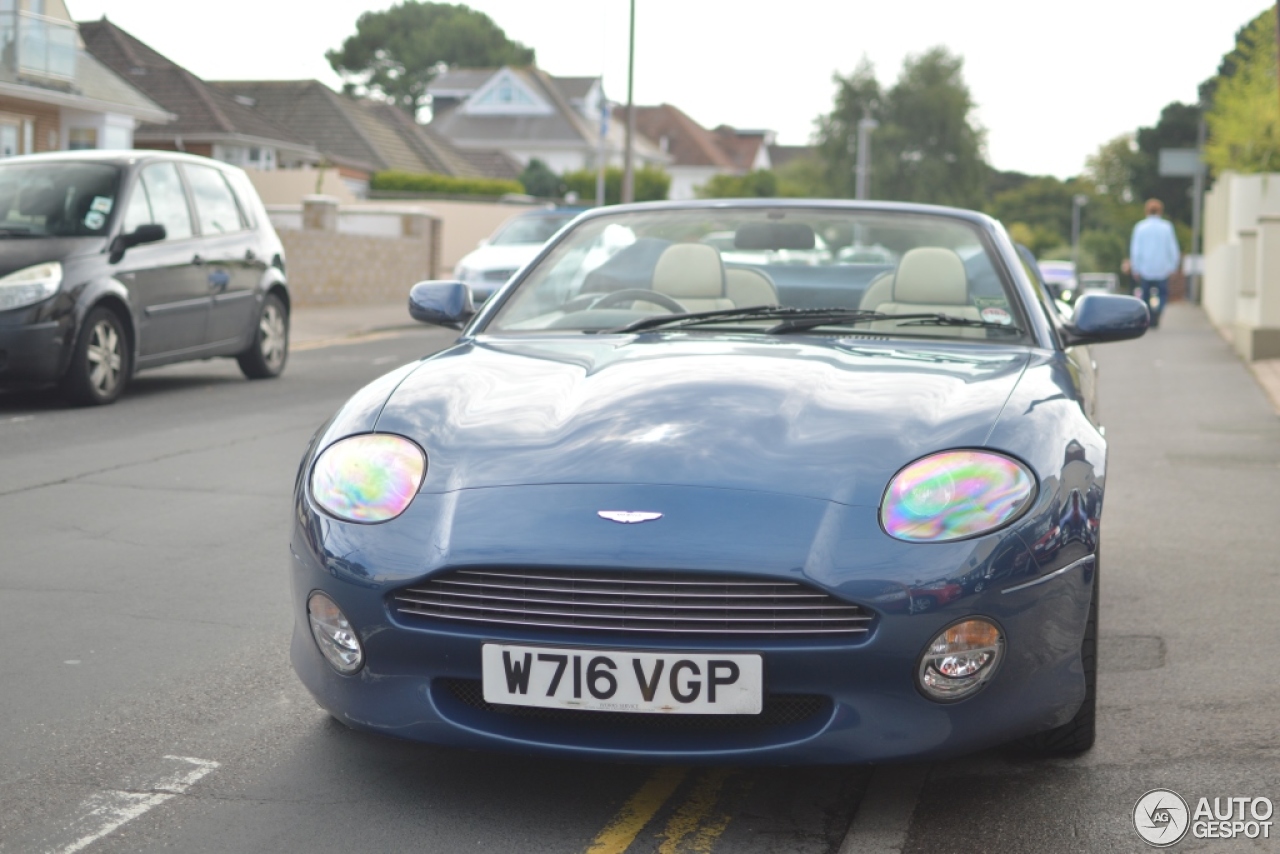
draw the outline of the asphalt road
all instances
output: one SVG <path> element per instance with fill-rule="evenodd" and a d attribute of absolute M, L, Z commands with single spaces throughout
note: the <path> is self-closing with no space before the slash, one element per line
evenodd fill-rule
<path fill-rule="evenodd" d="M 290 490 L 302 448 L 313 431 L 356 387 L 397 365 L 444 345 L 452 334 L 424 328 L 296 352 L 280 381 L 245 383 L 231 361 L 184 365 L 143 374 L 118 405 L 94 410 L 66 409 L 52 394 L 0 393 L 0 852 L 245 851 L 611 852 L 1136 851 L 1144 848 L 1130 821 L 1135 800 L 1152 787 L 1169 787 L 1186 797 L 1280 796 L 1280 717 L 1274 712 L 1272 651 L 1280 649 L 1280 421 L 1238 361 L 1192 309 L 1175 306 L 1160 330 L 1139 341 L 1097 348 L 1111 458 L 1104 524 L 1100 738 L 1096 749 L 1081 759 L 1043 762 L 999 750 L 951 762 L 881 768 L 707 769 L 554 762 L 406 744 L 346 730 L 316 708 L 288 667 L 287 536 Z M 1180 850 L 1280 850 L 1275 840 L 1188 840 Z"/>

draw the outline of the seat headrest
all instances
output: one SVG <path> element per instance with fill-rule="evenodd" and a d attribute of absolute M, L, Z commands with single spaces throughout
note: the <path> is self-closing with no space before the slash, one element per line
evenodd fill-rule
<path fill-rule="evenodd" d="M 965 305 L 969 303 L 966 271 L 963 262 L 955 252 L 949 249 L 936 247 L 919 247 L 906 251 L 901 260 L 894 279 L 893 301 L 901 303 L 941 304 Z"/>
<path fill-rule="evenodd" d="M 678 298 L 722 298 L 725 292 L 725 275 L 719 253 L 714 247 L 704 244 L 680 243 L 669 246 L 659 258 L 653 272 L 653 290 Z"/>

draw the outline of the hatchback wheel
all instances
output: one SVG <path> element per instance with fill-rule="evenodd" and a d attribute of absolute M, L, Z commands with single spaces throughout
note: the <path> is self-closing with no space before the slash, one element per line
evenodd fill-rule
<path fill-rule="evenodd" d="M 248 379 L 272 378 L 282 374 L 288 355 L 289 323 L 288 312 L 282 300 L 274 294 L 269 294 L 265 300 L 260 314 L 253 342 L 249 349 L 236 358 L 241 370 Z"/>
<path fill-rule="evenodd" d="M 74 403 L 85 405 L 101 405 L 111 403 L 119 397 L 128 381 L 130 370 L 130 355 L 127 335 L 118 314 L 104 306 L 92 310 L 85 319 L 76 342 L 71 363 L 62 385 L 64 393 Z"/>

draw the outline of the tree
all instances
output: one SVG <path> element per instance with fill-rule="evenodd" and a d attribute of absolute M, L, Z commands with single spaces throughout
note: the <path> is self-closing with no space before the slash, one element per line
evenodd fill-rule
<path fill-rule="evenodd" d="M 1159 150 L 1165 148 L 1196 148 L 1198 139 L 1198 129 L 1201 113 L 1199 106 L 1173 102 L 1162 108 L 1159 120 L 1154 126 L 1139 128 L 1136 136 L 1138 151 L 1133 164 L 1132 185 L 1135 201 L 1142 201 L 1149 198 L 1158 198 L 1164 203 L 1167 218 L 1190 226 L 1192 216 L 1191 179 L 1183 177 L 1165 177 L 1159 175 L 1158 166 Z"/>
<path fill-rule="evenodd" d="M 1227 170 L 1247 173 L 1280 171 L 1280 88 L 1277 83 L 1276 11 L 1273 6 L 1258 16 L 1238 35 L 1236 48 L 1225 57 L 1218 76 L 1208 88 L 1213 91 L 1213 103 L 1206 116 L 1209 134 L 1205 149 L 1205 161 L 1218 173 Z"/>
<path fill-rule="evenodd" d="M 963 60 L 937 46 L 919 55 L 907 57 L 897 82 L 888 91 L 882 91 L 869 63 L 864 60 L 849 78 L 836 77 L 837 91 L 833 112 L 819 120 L 818 145 L 825 164 L 830 188 L 840 195 L 853 196 L 853 171 L 858 122 L 866 116 L 880 122 L 871 139 L 871 195 L 875 198 L 977 207 L 982 201 L 989 169 L 983 157 L 984 133 L 972 123 L 973 102 L 962 75 Z"/>
<path fill-rule="evenodd" d="M 714 175 L 704 184 L 695 188 L 696 195 L 700 198 L 736 198 L 775 197 L 779 195 L 779 183 L 776 174 L 769 170 L 760 169 L 752 171 L 744 175 L 720 174 Z"/>
<path fill-rule="evenodd" d="M 553 198 L 563 196 L 565 189 L 564 180 L 540 159 L 532 158 L 518 178 L 525 188 L 525 192 L 531 195 L 546 198 Z"/>
<path fill-rule="evenodd" d="M 363 13 L 357 21 L 355 35 L 348 37 L 340 49 L 327 51 L 326 57 L 334 70 L 344 77 L 347 88 L 358 94 L 372 93 L 414 114 L 425 104 L 427 87 L 439 71 L 445 66 L 486 67 L 505 65 L 531 65 L 534 61 L 534 50 L 508 39 L 503 31 L 485 14 L 462 5 L 405 0 L 384 11 Z"/>

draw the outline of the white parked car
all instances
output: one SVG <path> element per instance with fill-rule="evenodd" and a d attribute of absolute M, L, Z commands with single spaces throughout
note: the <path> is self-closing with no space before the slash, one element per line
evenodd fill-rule
<path fill-rule="evenodd" d="M 519 215 L 507 221 L 489 238 L 481 242 L 480 246 L 467 255 L 455 266 L 453 278 L 466 284 L 471 288 L 474 302 L 479 303 L 487 299 L 507 282 L 515 272 L 536 256 L 547 240 L 585 209 L 581 207 L 562 207 L 533 210 Z"/>
<path fill-rule="evenodd" d="M 1046 284 L 1055 298 L 1069 305 L 1073 302 L 1079 291 L 1076 266 L 1073 262 L 1062 260 L 1041 260 L 1037 265 Z"/>

